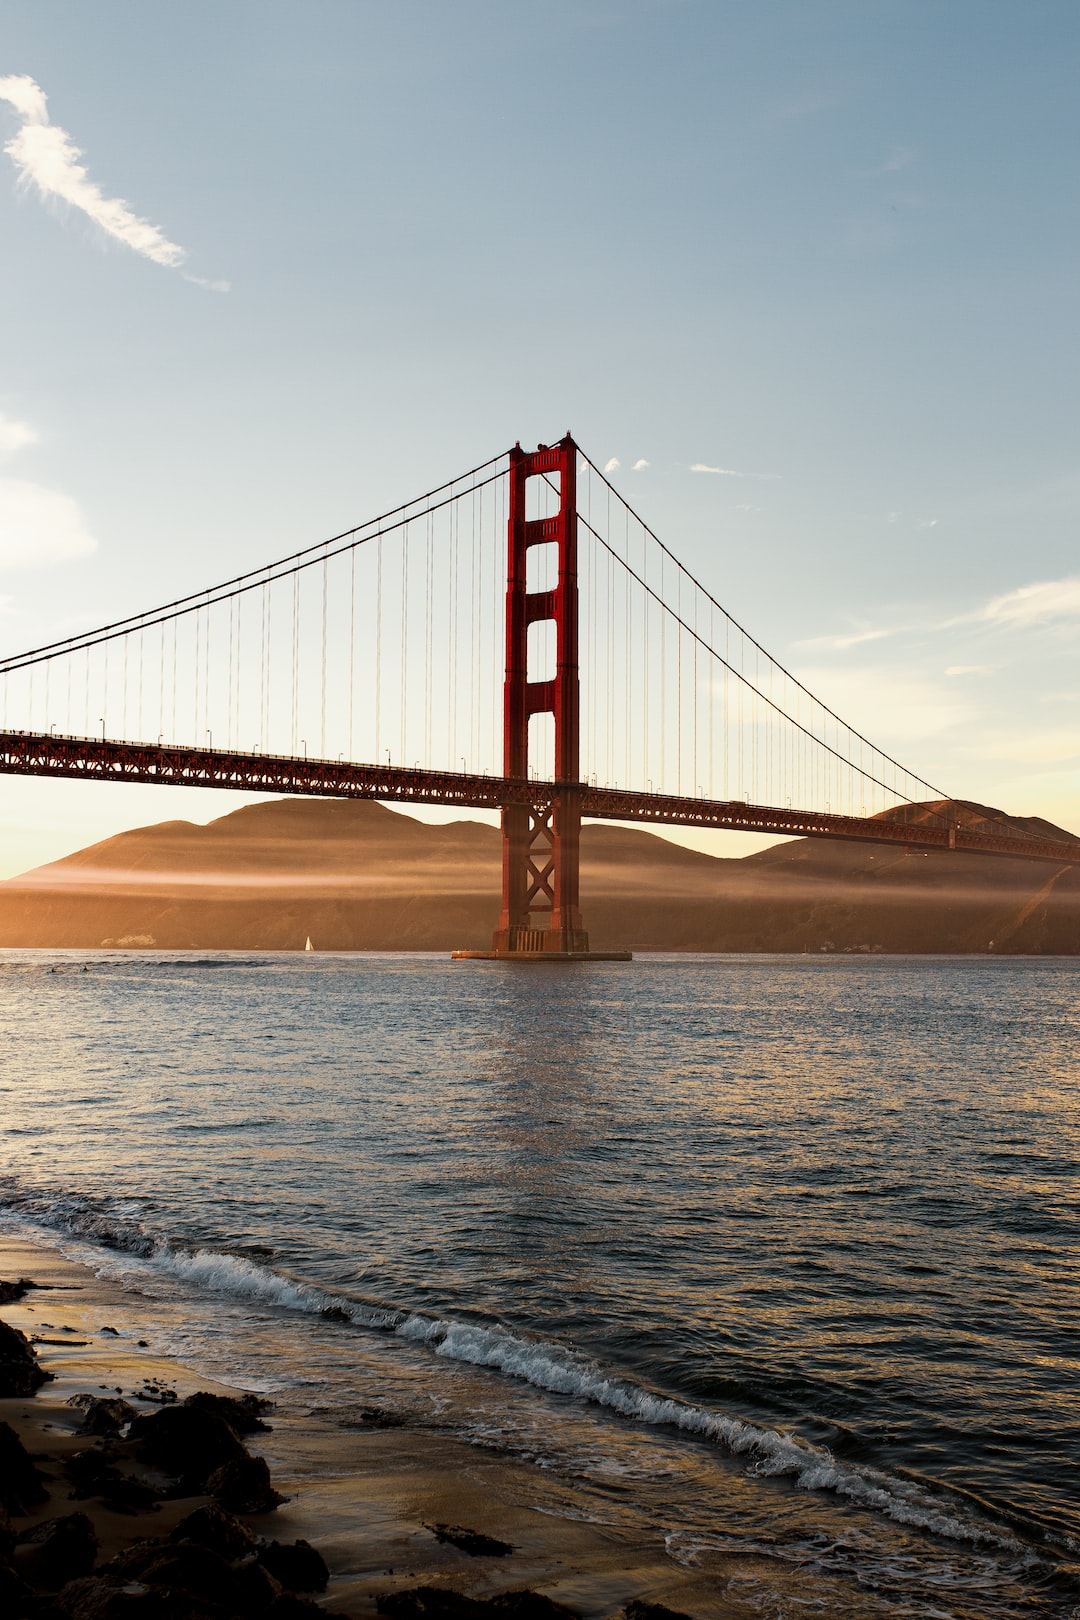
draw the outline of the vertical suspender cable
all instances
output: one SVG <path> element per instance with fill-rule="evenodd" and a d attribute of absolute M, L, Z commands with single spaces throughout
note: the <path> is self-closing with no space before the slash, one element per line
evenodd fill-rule
<path fill-rule="evenodd" d="M 295 757 L 298 750 L 299 730 L 299 610 L 300 576 L 299 572 L 294 572 L 293 580 L 292 664 L 292 732 L 291 751 Z"/>
<path fill-rule="evenodd" d="M 320 744 L 320 757 L 326 759 L 326 705 L 327 683 L 327 606 L 328 584 L 328 560 L 324 553 L 322 575 L 321 662 Z"/>
<path fill-rule="evenodd" d="M 376 585 L 375 683 L 375 762 L 381 765 L 381 735 L 382 654 L 383 542 L 381 536 L 377 542 Z"/>
<path fill-rule="evenodd" d="M 206 630 L 204 660 L 204 733 L 208 732 L 210 713 L 210 662 L 212 619 L 212 610 L 208 596 L 206 611 Z"/>
<path fill-rule="evenodd" d="M 408 641 L 408 556 L 410 532 L 410 526 L 407 521 L 404 530 L 402 552 L 401 624 L 402 628 L 401 649 L 401 697 L 400 720 L 401 729 L 400 750 L 400 762 L 403 766 L 406 761 L 407 741 Z"/>
<path fill-rule="evenodd" d="M 425 542 L 425 653 L 424 680 L 424 757 L 422 762 L 426 768 L 431 766 L 432 714 L 433 693 L 432 670 L 433 661 L 432 634 L 433 533 L 434 515 L 430 511 L 427 515 Z"/>
<path fill-rule="evenodd" d="M 350 636 L 348 688 L 348 756 L 351 761 L 355 759 L 354 736 L 355 647 L 355 577 L 356 549 L 354 545 L 350 550 L 350 611 L 349 632 Z"/>

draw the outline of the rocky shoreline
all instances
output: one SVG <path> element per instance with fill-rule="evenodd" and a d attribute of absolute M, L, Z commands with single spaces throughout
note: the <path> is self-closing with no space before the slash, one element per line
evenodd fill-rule
<path fill-rule="evenodd" d="M 156 1410 L 140 1411 L 120 1393 L 80 1392 L 65 1400 L 73 1420 L 69 1446 L 32 1451 L 28 1447 L 45 1437 L 24 1411 L 22 1432 L 0 1420 L 0 1608 L 15 1620 L 231 1620 L 265 1615 L 277 1620 L 327 1613 L 301 1594 L 325 1591 L 330 1576 L 324 1558 L 303 1538 L 289 1544 L 255 1533 L 248 1520 L 269 1514 L 286 1499 L 273 1487 L 266 1460 L 247 1449 L 246 1438 L 269 1429 L 264 1417 L 269 1401 L 198 1391 L 179 1401 L 169 1386 L 143 1386 L 142 1401 L 158 1402 Z M 52 1380 L 24 1332 L 0 1319 L 0 1401 L 32 1398 Z M 95 1520 L 102 1513 L 130 1516 L 136 1533 L 130 1544 L 102 1560 L 103 1540 Z M 148 1520 L 166 1504 L 179 1504 L 188 1510 L 165 1534 L 147 1535 Z M 0 1306 L 24 1298 L 39 1286 L 29 1278 L 0 1283 Z M 78 1507 L 55 1513 L 64 1497 Z"/>
<path fill-rule="evenodd" d="M 472 1458 L 467 1448 L 372 1423 L 371 1433 L 349 1437 L 350 1455 L 363 1455 L 351 1474 L 341 1472 L 323 1442 L 262 1398 L 205 1382 L 104 1321 L 94 1277 L 50 1251 L 4 1239 L 0 1257 L 10 1277 L 15 1257 L 31 1274 L 0 1285 L 0 1613 L 14 1620 L 296 1620 L 305 1615 L 425 1620 L 565 1620 L 609 1614 L 635 1620 L 699 1620 L 745 1613 L 715 1586 L 671 1565 L 660 1548 L 625 1547 L 603 1528 L 515 1507 L 512 1471 L 505 1459 Z M 306 1442 L 315 1464 L 306 1474 L 294 1459 Z"/>

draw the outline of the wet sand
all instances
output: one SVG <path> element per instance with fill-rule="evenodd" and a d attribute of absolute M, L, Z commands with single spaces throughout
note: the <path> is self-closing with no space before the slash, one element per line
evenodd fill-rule
<path fill-rule="evenodd" d="M 266 1457 L 275 1487 L 288 1499 L 274 1512 L 245 1518 L 254 1533 L 286 1543 L 303 1537 L 321 1552 L 332 1572 L 328 1591 L 317 1601 L 328 1610 L 355 1616 L 373 1615 L 378 1595 L 424 1583 L 481 1598 L 529 1587 L 588 1617 L 616 1615 L 629 1601 L 642 1600 L 708 1620 L 759 1613 L 735 1595 L 744 1580 L 754 1586 L 754 1559 L 731 1558 L 729 1568 L 700 1573 L 680 1567 L 667 1556 L 661 1537 L 645 1546 L 619 1526 L 596 1522 L 595 1499 L 587 1500 L 572 1480 L 420 1430 L 371 1426 L 342 1428 L 331 1414 L 296 1415 L 278 1409 L 267 1415 L 273 1432 L 249 1438 L 249 1449 Z M 77 1510 L 90 1516 L 101 1544 L 99 1563 L 146 1537 L 162 1537 L 206 1498 L 186 1497 L 134 1515 L 112 1511 L 97 1500 L 70 1502 L 60 1463 L 88 1443 L 78 1432 L 83 1413 L 65 1403 L 75 1394 L 121 1394 L 141 1412 L 156 1409 L 146 1385 L 174 1391 L 181 1400 L 199 1388 L 232 1395 L 242 1393 L 137 1343 L 128 1325 L 122 1337 L 106 1331 L 118 1310 L 127 1324 L 138 1319 L 138 1300 L 52 1249 L 0 1233 L 0 1278 L 29 1277 L 43 1287 L 0 1309 L 2 1318 L 34 1339 L 41 1366 L 54 1376 L 33 1398 L 0 1400 L 0 1421 L 11 1423 L 48 1476 L 53 1498 L 13 1524 L 19 1533 L 39 1521 Z M 428 1526 L 450 1523 L 512 1544 L 508 1557 L 474 1556 L 439 1541 Z"/>

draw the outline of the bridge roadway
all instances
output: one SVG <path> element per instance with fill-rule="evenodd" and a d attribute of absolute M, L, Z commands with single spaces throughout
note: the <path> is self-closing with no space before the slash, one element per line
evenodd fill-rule
<path fill-rule="evenodd" d="M 0 731 L 0 773 L 86 780 L 132 782 L 441 805 L 494 810 L 511 803 L 545 804 L 562 791 L 559 784 L 493 776 L 348 762 L 26 732 Z M 903 819 L 905 808 L 869 818 L 628 790 L 575 783 L 583 816 L 607 820 L 868 842 L 926 850 L 949 850 L 1080 865 L 1080 840 L 1060 841 L 1031 833 L 982 831 L 941 815 L 938 826 Z"/>

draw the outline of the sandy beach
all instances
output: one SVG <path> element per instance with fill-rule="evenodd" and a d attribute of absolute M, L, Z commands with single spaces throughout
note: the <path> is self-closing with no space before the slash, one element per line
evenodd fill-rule
<path fill-rule="evenodd" d="M 363 1427 L 341 1428 L 327 1411 L 305 1415 L 275 1410 L 267 1414 L 272 1432 L 251 1436 L 248 1447 L 266 1458 L 274 1485 L 286 1500 L 273 1512 L 243 1518 L 255 1536 L 286 1543 L 305 1539 L 323 1555 L 331 1573 L 326 1593 L 311 1596 L 328 1612 L 357 1616 L 374 1615 L 379 1599 L 422 1585 L 481 1599 L 527 1588 L 583 1616 L 616 1615 L 629 1603 L 657 1604 L 704 1619 L 751 1613 L 735 1596 L 742 1579 L 753 1585 L 752 1559 L 733 1559 L 723 1575 L 712 1565 L 707 1575 L 678 1566 L 662 1545 L 634 1545 L 618 1526 L 601 1524 L 577 1497 L 574 1481 L 428 1432 L 386 1426 L 377 1411 Z M 0 1278 L 30 1278 L 40 1286 L 0 1309 L 0 1318 L 27 1334 L 51 1379 L 31 1398 L 0 1400 L 0 1421 L 12 1425 L 49 1480 L 50 1499 L 11 1521 L 17 1536 L 46 1520 L 77 1511 L 88 1514 L 100 1543 L 97 1566 L 146 1538 L 163 1538 L 209 1498 L 184 1496 L 143 1511 L 117 1512 L 95 1497 L 72 1502 L 63 1463 L 88 1445 L 74 1396 L 121 1396 L 141 1413 L 201 1390 L 234 1397 L 241 1394 L 138 1341 L 138 1300 L 51 1248 L 5 1234 L 0 1237 Z M 430 1526 L 464 1527 L 512 1547 L 504 1556 L 475 1556 L 436 1536 Z"/>

